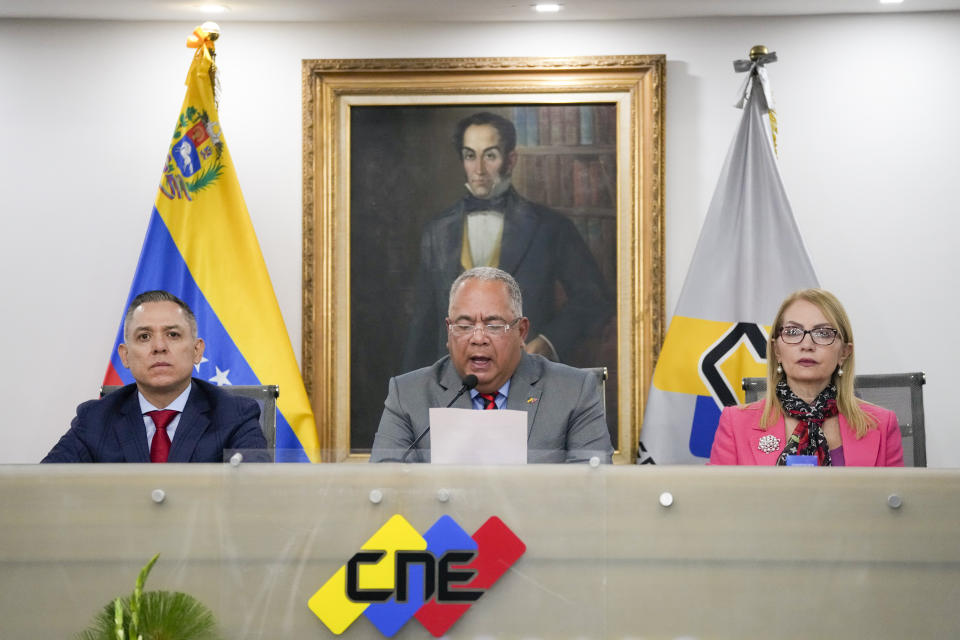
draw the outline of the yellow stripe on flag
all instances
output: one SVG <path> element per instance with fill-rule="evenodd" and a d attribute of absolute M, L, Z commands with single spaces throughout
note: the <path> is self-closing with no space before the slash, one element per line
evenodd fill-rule
<path fill-rule="evenodd" d="M 284 322 L 240 188 L 231 156 L 222 137 L 210 74 L 212 60 L 206 49 L 213 49 L 211 42 L 199 48 L 188 73 L 186 94 L 181 113 L 194 109 L 207 115 L 207 126 L 196 135 L 209 135 L 222 144 L 216 170 L 197 172 L 190 191 L 170 182 L 162 183 L 156 199 L 156 207 L 197 284 L 232 339 L 261 383 L 280 385 L 278 406 L 311 461 L 319 460 L 319 444 L 314 419 Z"/>

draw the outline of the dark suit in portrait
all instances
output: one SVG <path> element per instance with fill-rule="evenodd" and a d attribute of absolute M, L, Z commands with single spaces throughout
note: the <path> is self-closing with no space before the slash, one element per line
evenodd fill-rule
<path fill-rule="evenodd" d="M 531 319 L 531 339 L 543 334 L 554 347 L 559 360 L 563 361 L 581 339 L 596 332 L 613 312 L 612 299 L 596 261 L 574 224 L 564 215 L 522 197 L 511 187 L 500 197 L 474 204 L 478 199 L 468 195 L 427 224 L 422 232 L 414 311 L 404 352 L 403 369 L 410 370 L 428 365 L 445 353 L 446 331 L 442 320 L 446 315 L 450 284 L 466 269 L 462 259 L 465 219 L 471 207 L 501 208 L 504 217 L 498 267 L 516 277 L 522 291 L 525 315 Z"/>

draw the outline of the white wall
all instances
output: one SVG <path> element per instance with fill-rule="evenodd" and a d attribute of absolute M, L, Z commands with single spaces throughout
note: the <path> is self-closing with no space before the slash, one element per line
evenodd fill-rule
<path fill-rule="evenodd" d="M 794 209 L 822 283 L 844 301 L 855 325 L 860 373 L 924 370 L 930 466 L 959 466 L 960 434 L 948 397 L 958 348 L 947 330 L 960 314 L 953 290 L 960 264 L 954 247 L 960 125 L 955 115 L 960 100 L 960 12 L 934 14 L 533 24 L 223 24 L 218 54 L 222 83 L 221 120 L 296 353 L 300 351 L 301 217 L 301 58 L 553 56 L 666 53 L 667 57 L 667 313 L 672 313 L 739 112 L 731 106 L 742 78 L 730 64 L 759 42 L 777 51 L 782 60 L 770 68 L 779 115 L 781 167 Z M 183 45 L 194 23 L 0 21 L 0 248 L 2 332 L 0 384 L 8 400 L 0 424 L 0 463 L 38 461 L 66 428 L 78 402 L 96 393 L 144 235 L 191 53 Z"/>

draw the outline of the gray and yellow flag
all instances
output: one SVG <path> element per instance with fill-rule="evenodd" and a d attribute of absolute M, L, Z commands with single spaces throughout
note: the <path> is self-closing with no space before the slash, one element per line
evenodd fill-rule
<path fill-rule="evenodd" d="M 745 110 L 725 161 L 653 376 L 640 437 L 639 463 L 702 463 L 708 458 L 722 407 L 744 402 L 740 379 L 765 375 L 766 349 L 769 326 L 782 300 L 795 289 L 817 286 L 817 279 L 785 193 L 776 158 L 770 126 L 772 106 L 766 72 L 761 63 L 753 63 L 738 105 Z"/>

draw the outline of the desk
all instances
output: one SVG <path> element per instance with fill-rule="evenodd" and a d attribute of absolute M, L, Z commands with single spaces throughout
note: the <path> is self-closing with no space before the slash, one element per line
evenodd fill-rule
<path fill-rule="evenodd" d="M 852 638 L 960 637 L 960 471 L 925 469 L 801 469 L 556 465 L 474 468 L 392 464 L 242 465 L 0 465 L 0 637 L 5 639 L 67 638 L 85 627 L 102 604 L 130 592 L 140 567 L 156 552 L 162 552 L 146 588 L 191 592 L 215 612 L 226 638 L 325 638 L 334 637 L 307 606 L 308 599 L 394 514 L 401 514 L 420 533 L 447 514 L 470 534 L 495 514 L 526 544 L 526 554 L 450 629 L 450 637 L 581 638 L 719 638 L 842 636 Z M 349 639 L 381 637 L 363 616 L 342 634 Z M 396 638 L 431 638 L 416 620 L 409 621 Z M 166 495 L 159 504 L 150 497 L 157 488 Z M 670 507 L 660 504 L 665 491 L 674 498 Z M 891 494 L 900 498 L 899 509 L 887 504 Z"/>

